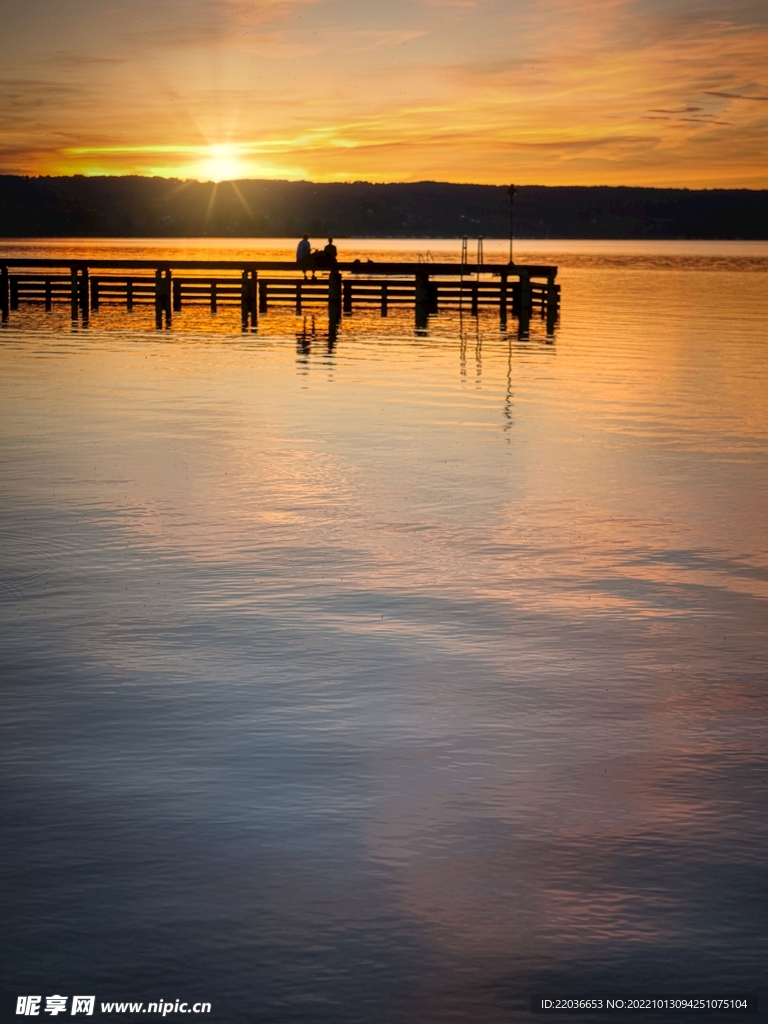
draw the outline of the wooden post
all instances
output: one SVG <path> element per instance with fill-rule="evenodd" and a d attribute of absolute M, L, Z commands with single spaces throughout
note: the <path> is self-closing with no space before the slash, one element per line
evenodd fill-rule
<path fill-rule="evenodd" d="M 477 280 L 471 283 L 471 315 L 476 317 L 479 313 L 478 288 Z"/>
<path fill-rule="evenodd" d="M 299 314 L 301 313 L 302 305 L 302 284 L 300 280 L 296 284 L 295 301 L 295 305 L 296 313 Z"/>
<path fill-rule="evenodd" d="M 341 313 L 342 295 L 342 281 L 340 271 L 333 269 L 329 275 L 328 294 L 329 322 L 338 322 Z"/>
<path fill-rule="evenodd" d="M 94 312 L 99 310 L 99 279 L 95 277 L 90 279 L 91 297 L 91 306 Z"/>
<path fill-rule="evenodd" d="M 352 282 L 346 279 L 343 283 L 343 309 L 344 313 L 352 313 L 353 306 L 352 303 Z"/>
<path fill-rule="evenodd" d="M 9 278 L 7 265 L 3 265 L 0 269 L 0 314 L 3 321 L 7 320 L 9 312 Z"/>
<path fill-rule="evenodd" d="M 19 282 L 17 276 L 10 276 L 10 308 L 12 311 L 18 309 L 19 303 Z"/>
<path fill-rule="evenodd" d="M 415 277 L 415 302 L 416 306 L 423 306 L 426 311 L 429 304 L 429 278 L 426 271 L 419 271 Z"/>
<path fill-rule="evenodd" d="M 557 307 L 547 307 L 546 320 L 546 327 L 547 337 L 551 340 L 554 336 L 554 330 L 558 320 Z"/>
<path fill-rule="evenodd" d="M 163 315 L 165 314 L 166 326 L 170 326 L 171 318 L 171 302 L 172 276 L 170 267 L 166 267 L 165 270 L 157 267 L 155 275 L 155 308 L 156 328 L 160 329 L 163 325 Z"/>
<path fill-rule="evenodd" d="M 388 313 L 388 287 L 386 282 L 381 285 L 381 317 L 387 317 Z"/>
<path fill-rule="evenodd" d="M 256 304 L 256 269 L 246 268 L 242 271 L 241 278 L 241 314 L 242 326 L 244 330 L 251 324 L 255 326 L 257 321 Z"/>
<path fill-rule="evenodd" d="M 249 307 L 251 318 L 251 326 L 256 327 L 258 322 L 257 301 L 257 278 L 258 274 L 257 270 L 253 267 L 249 282 L 248 295 Z"/>
<path fill-rule="evenodd" d="M 520 271 L 520 315 L 530 317 L 531 313 L 532 302 L 530 276 L 527 272 Z"/>
<path fill-rule="evenodd" d="M 552 311 L 557 311 L 558 301 L 559 297 L 554 275 L 549 275 L 547 279 L 546 302 L 547 311 L 548 315 Z"/>
<path fill-rule="evenodd" d="M 267 313 L 268 309 L 268 282 L 265 280 L 259 280 L 259 313 Z"/>
<path fill-rule="evenodd" d="M 507 315 L 507 274 L 503 272 L 500 276 L 499 301 L 500 322 L 506 325 Z"/>
<path fill-rule="evenodd" d="M 89 315 L 89 273 L 87 265 L 81 268 L 78 290 L 79 306 L 84 320 L 87 320 Z"/>
<path fill-rule="evenodd" d="M 45 278 L 45 311 L 51 311 L 52 307 L 52 286 L 50 278 Z"/>
<path fill-rule="evenodd" d="M 217 282 L 212 279 L 210 287 L 210 307 L 211 313 L 217 313 Z"/>
<path fill-rule="evenodd" d="M 182 282 L 179 280 L 173 280 L 173 312 L 180 312 L 182 308 Z"/>
<path fill-rule="evenodd" d="M 430 299 L 429 278 L 428 273 L 424 270 L 420 270 L 415 277 L 415 317 L 417 330 L 423 330 L 427 327 Z"/>
<path fill-rule="evenodd" d="M 71 317 L 74 321 L 77 319 L 78 311 L 78 270 L 76 266 L 70 266 L 70 291 Z"/>
<path fill-rule="evenodd" d="M 133 312 L 133 282 L 131 279 L 127 279 L 126 284 L 126 308 L 128 312 Z"/>
<path fill-rule="evenodd" d="M 246 330 L 248 326 L 249 316 L 249 305 L 248 301 L 249 289 L 249 274 L 247 270 L 243 269 L 241 276 L 240 298 L 241 302 L 241 320 L 242 330 Z"/>
<path fill-rule="evenodd" d="M 155 311 L 156 329 L 162 328 L 162 290 L 163 286 L 161 269 L 157 268 L 155 272 Z"/>
<path fill-rule="evenodd" d="M 518 336 L 523 339 L 528 337 L 530 319 L 532 310 L 530 278 L 527 272 L 520 271 L 520 291 L 519 314 Z"/>

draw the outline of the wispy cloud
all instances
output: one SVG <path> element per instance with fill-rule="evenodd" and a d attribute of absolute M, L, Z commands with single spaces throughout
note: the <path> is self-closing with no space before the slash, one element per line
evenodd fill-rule
<path fill-rule="evenodd" d="M 768 42 L 768 26 L 755 21 L 749 0 L 692 6 L 679 0 L 655 4 L 624 0 L 543 0 L 535 6 L 492 0 L 391 0 L 386 6 L 362 0 L 138 0 L 79 30 L 50 0 L 39 0 L 50 13 L 52 28 L 17 11 L 18 47 L 7 43 L 0 90 L 0 167 L 13 171 L 202 174 L 217 146 L 246 174 L 340 179 L 407 180 L 422 177 L 453 180 L 641 184 L 768 185 L 768 97 L 760 84 Z"/>
<path fill-rule="evenodd" d="M 714 91 L 711 90 L 706 92 L 706 95 L 731 99 L 737 99 L 764 102 L 768 102 L 768 96 L 756 96 L 730 92 Z"/>

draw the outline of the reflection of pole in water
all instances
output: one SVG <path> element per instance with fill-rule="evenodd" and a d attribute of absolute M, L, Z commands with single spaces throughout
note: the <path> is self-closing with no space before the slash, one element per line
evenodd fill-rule
<path fill-rule="evenodd" d="M 311 350 L 311 341 L 315 334 L 315 329 L 314 318 L 313 316 L 309 331 L 307 325 L 308 317 L 304 315 L 301 330 L 296 332 L 297 352 L 297 356 L 302 357 L 298 361 L 306 366 L 308 361 L 307 359 Z"/>
<path fill-rule="evenodd" d="M 553 344 L 555 339 L 555 329 L 558 319 L 557 307 L 552 305 L 548 305 L 546 315 L 546 338 L 547 344 Z"/>
<path fill-rule="evenodd" d="M 337 340 L 340 321 L 341 318 L 338 309 L 329 306 L 328 336 L 327 337 L 327 350 L 329 354 L 333 353 Z"/>
<path fill-rule="evenodd" d="M 463 314 L 460 305 L 459 312 L 459 323 L 460 345 L 459 356 L 460 354 L 460 374 L 462 378 L 466 379 L 467 374 L 466 359 L 466 351 L 467 347 L 466 342 L 466 338 L 464 326 Z"/>
<path fill-rule="evenodd" d="M 475 318 L 476 336 L 475 354 L 476 364 L 476 384 L 479 386 L 481 382 L 482 370 L 482 337 L 480 333 L 479 318 Z"/>
<path fill-rule="evenodd" d="M 506 390 L 503 414 L 507 422 L 504 424 L 504 430 L 507 435 L 513 424 L 512 407 L 513 392 L 512 394 L 512 340 L 510 336 L 508 339 L 508 358 L 507 373 Z M 510 441 L 509 435 L 506 441 Z"/>

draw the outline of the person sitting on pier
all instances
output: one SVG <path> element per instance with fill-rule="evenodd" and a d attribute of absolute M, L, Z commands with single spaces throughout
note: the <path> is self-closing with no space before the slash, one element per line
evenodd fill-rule
<path fill-rule="evenodd" d="M 303 270 L 304 279 L 307 279 L 307 270 L 312 270 L 314 278 L 314 261 L 311 254 L 311 247 L 308 234 L 304 234 L 297 247 L 296 258 L 297 265 Z"/>
<path fill-rule="evenodd" d="M 326 258 L 325 260 L 326 264 L 329 268 L 335 268 L 337 264 L 337 248 L 333 243 L 333 239 L 329 237 L 328 239 L 328 243 L 324 248 L 323 252 Z"/>

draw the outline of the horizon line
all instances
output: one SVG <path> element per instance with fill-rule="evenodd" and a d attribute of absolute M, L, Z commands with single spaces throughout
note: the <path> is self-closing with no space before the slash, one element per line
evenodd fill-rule
<path fill-rule="evenodd" d="M 94 173 L 30 175 L 0 172 L 0 178 L 8 178 L 33 181 L 56 180 L 70 180 L 131 179 L 205 185 L 239 185 L 247 183 L 269 183 L 289 185 L 338 186 L 366 185 L 376 187 L 431 185 L 444 185 L 458 187 L 505 189 L 510 185 L 479 182 L 458 182 L 433 179 L 422 179 L 414 181 L 395 181 L 380 182 L 358 179 L 343 181 L 313 181 L 309 179 L 267 178 L 236 178 L 219 180 L 194 178 L 184 178 L 162 175 Z M 530 183 L 513 186 L 518 189 L 613 189 L 638 189 L 648 191 L 711 192 L 768 192 L 768 188 L 756 188 L 747 186 L 731 187 L 718 186 L 695 188 L 684 186 L 666 186 L 623 184 L 619 185 L 598 183 L 587 185 L 582 184 L 548 185 Z"/>

